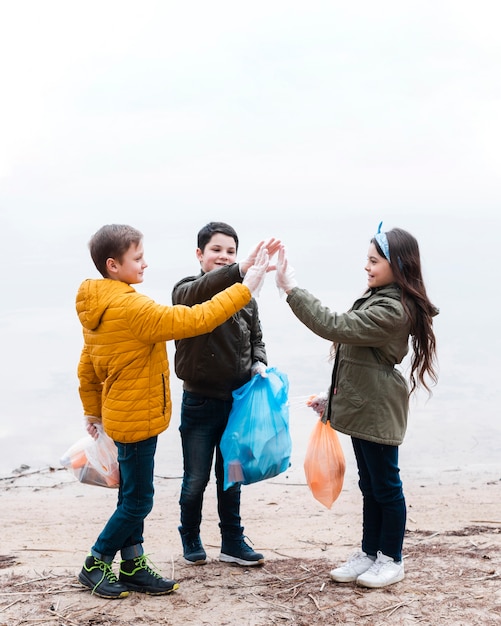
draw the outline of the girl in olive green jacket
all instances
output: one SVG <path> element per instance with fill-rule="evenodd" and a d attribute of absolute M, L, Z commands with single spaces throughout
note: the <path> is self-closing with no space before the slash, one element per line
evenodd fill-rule
<path fill-rule="evenodd" d="M 359 485 L 363 498 L 363 527 L 361 549 L 343 565 L 331 571 L 331 578 L 337 582 L 355 582 L 366 587 L 377 588 L 398 582 L 404 578 L 402 549 L 406 520 L 406 507 L 398 465 L 398 449 L 406 432 L 409 396 L 420 384 L 429 390 L 426 376 L 436 383 L 434 364 L 436 350 L 432 319 L 438 311 L 428 299 L 422 277 L 419 249 L 416 239 L 406 231 L 396 228 L 384 233 L 379 225 L 378 232 L 370 242 L 366 266 L 368 289 L 345 314 L 332 312 L 306 290 L 297 288 L 293 269 L 288 266 L 284 251 L 280 252 L 276 278 L 278 287 L 288 294 L 287 301 L 296 316 L 316 334 L 333 342 L 335 355 L 332 380 L 327 398 L 314 404 L 335 429 L 351 436 L 359 474 Z M 409 338 L 412 346 L 410 390 L 405 379 L 395 366 L 401 363 L 408 351 Z"/>

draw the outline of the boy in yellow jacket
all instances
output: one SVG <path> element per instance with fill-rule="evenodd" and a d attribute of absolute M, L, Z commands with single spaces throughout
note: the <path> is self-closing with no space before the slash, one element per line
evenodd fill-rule
<path fill-rule="evenodd" d="M 192 306 L 164 306 L 137 292 L 131 285 L 141 283 L 146 266 L 141 232 L 127 225 L 112 224 L 104 226 L 94 234 L 89 243 L 91 256 L 103 279 L 86 279 L 79 288 L 76 300 L 76 309 L 83 328 L 84 344 L 78 369 L 80 395 L 90 434 L 97 437 L 97 430 L 94 424 L 101 421 L 105 431 L 117 444 L 120 479 L 117 507 L 93 546 L 79 575 L 80 582 L 95 594 L 107 598 L 124 598 L 132 590 L 154 595 L 168 594 L 178 588 L 178 582 L 164 578 L 149 565 L 143 550 L 144 520 L 153 507 L 153 479 L 154 457 L 158 435 L 168 427 L 171 415 L 171 402 L 169 384 L 169 367 L 165 342 L 208 333 L 228 319 L 250 301 L 252 295 L 262 284 L 269 262 L 267 251 L 260 243 L 250 256 L 250 265 L 242 284 L 237 283 L 202 304 Z M 122 553 L 118 579 L 113 572 L 112 563 L 117 552 Z"/>

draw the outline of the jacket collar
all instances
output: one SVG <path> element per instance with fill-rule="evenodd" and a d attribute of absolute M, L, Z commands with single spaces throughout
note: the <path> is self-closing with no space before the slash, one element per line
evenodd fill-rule
<path fill-rule="evenodd" d="M 397 294 L 399 298 L 402 290 L 397 283 L 391 283 L 391 284 L 379 287 L 369 289 L 366 293 L 367 296 L 371 296 L 377 294 L 387 295 L 389 297 L 395 297 Z"/>

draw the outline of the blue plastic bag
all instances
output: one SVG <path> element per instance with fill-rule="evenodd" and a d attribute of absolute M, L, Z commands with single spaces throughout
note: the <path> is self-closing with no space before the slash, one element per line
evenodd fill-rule
<path fill-rule="evenodd" d="M 266 377 L 257 374 L 247 383 L 233 392 L 233 403 L 226 428 L 221 438 L 220 447 L 224 463 L 224 490 L 237 483 L 250 484 L 273 477 L 285 471 L 289 467 L 292 444 L 289 430 L 288 391 L 289 386 L 287 376 L 274 368 L 266 368 Z"/>

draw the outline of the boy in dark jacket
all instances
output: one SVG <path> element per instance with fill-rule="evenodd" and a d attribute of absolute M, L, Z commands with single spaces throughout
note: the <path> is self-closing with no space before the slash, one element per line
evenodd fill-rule
<path fill-rule="evenodd" d="M 264 556 L 254 551 L 245 541 L 240 516 L 240 485 L 236 484 L 224 491 L 223 460 L 219 446 L 233 402 L 232 392 L 247 382 L 256 372 L 265 375 L 267 360 L 256 302 L 253 298 L 249 304 L 212 332 L 176 342 L 175 367 L 176 375 L 183 380 L 183 392 L 180 429 L 182 443 L 184 471 L 180 500 L 180 532 L 185 563 L 198 565 L 205 564 L 207 557 L 200 538 L 200 526 L 202 518 L 203 494 L 208 483 L 215 451 L 215 470 L 217 485 L 217 504 L 222 541 L 220 561 L 247 566 L 264 564 Z M 196 254 L 201 266 L 201 274 L 183 279 L 173 287 L 172 298 L 173 304 L 193 305 L 204 301 L 236 282 L 241 282 L 247 267 L 253 263 L 258 248 L 244 261 L 237 263 L 238 235 L 232 227 L 222 222 L 211 222 L 202 228 L 198 234 Z M 273 239 L 266 243 L 270 259 L 281 243 Z"/>

